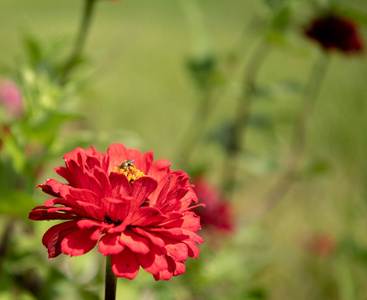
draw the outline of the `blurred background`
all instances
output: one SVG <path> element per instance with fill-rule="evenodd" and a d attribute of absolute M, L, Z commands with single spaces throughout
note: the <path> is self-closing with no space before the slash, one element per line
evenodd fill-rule
<path fill-rule="evenodd" d="M 344 51 L 325 49 L 304 34 L 315 18 L 331 12 L 351 21 L 358 30 L 361 42 L 367 39 L 367 5 L 365 0 L 262 0 L 195 0 L 124 0 L 120 2 L 101 1 L 97 4 L 83 53 L 67 84 L 55 84 L 58 68 L 71 51 L 79 24 L 84 0 L 0 0 L 0 89 L 10 83 L 14 98 L 24 99 L 21 106 L 9 112 L 5 104 L 1 105 L 0 164 L 0 299 L 103 299 L 104 259 L 96 249 L 81 257 L 68 258 L 64 254 L 50 261 L 40 239 L 52 222 L 34 222 L 27 219 L 29 211 L 47 199 L 35 186 L 49 178 L 58 178 L 52 168 L 63 164 L 62 156 L 78 146 L 86 148 L 92 145 L 103 153 L 111 143 L 119 142 L 142 151 L 154 151 L 155 159 L 165 158 L 172 162 L 172 170 L 185 170 L 201 189 L 202 202 L 208 201 L 207 215 L 202 217 L 204 243 L 198 260 L 190 259 L 186 262 L 186 273 L 167 282 L 155 282 L 151 275 L 142 270 L 133 282 L 123 278 L 118 279 L 117 299 L 236 299 L 257 300 L 304 299 L 367 300 L 367 240 L 366 235 L 367 217 L 367 117 L 367 61 L 364 51 Z M 241 110 L 241 103 L 249 103 L 242 116 L 247 121 L 236 126 Z M 298 162 L 289 170 L 287 164 L 294 153 Z M 308 103 L 311 108 L 303 121 L 301 117 Z M 305 128 L 297 136 L 297 128 Z"/>

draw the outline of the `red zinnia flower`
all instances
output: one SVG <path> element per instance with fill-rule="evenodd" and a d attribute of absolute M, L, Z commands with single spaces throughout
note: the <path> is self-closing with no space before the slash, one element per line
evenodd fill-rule
<path fill-rule="evenodd" d="M 200 227 L 199 217 L 192 211 L 191 202 L 198 202 L 197 198 L 190 184 L 188 175 L 182 171 L 173 172 L 169 169 L 170 163 L 163 159 L 153 162 L 153 152 L 148 152 L 143 155 L 137 149 L 128 149 L 122 144 L 112 144 L 108 149 L 106 154 L 102 154 L 93 147 L 86 150 L 78 148 L 64 156 L 66 167 L 58 167 L 54 170 L 69 182 L 65 184 L 53 179 L 48 179 L 46 184 L 39 185 L 43 191 L 55 197 L 46 201 L 44 206 L 38 206 L 30 212 L 29 218 L 33 220 L 69 220 L 52 227 L 44 234 L 42 241 L 48 251 L 50 259 L 62 253 L 72 256 L 84 255 L 98 243 L 98 249 L 104 256 L 111 255 L 112 269 L 116 276 L 132 279 L 137 275 L 140 267 L 153 274 L 156 280 L 167 280 L 186 271 L 184 261 L 189 257 L 198 258 L 199 250 L 196 244 L 204 241 L 195 233 Z"/>
<path fill-rule="evenodd" d="M 359 52 L 363 50 L 363 44 L 361 36 L 358 32 L 357 28 L 353 22 L 349 20 L 338 16 L 329 15 L 324 17 L 318 18 L 312 21 L 312 22 L 305 31 L 306 36 L 320 44 L 326 51 L 334 49 L 338 50 L 342 52 Z"/>
<path fill-rule="evenodd" d="M 200 177 L 195 180 L 194 183 L 195 184 L 194 189 L 197 195 L 199 200 L 206 205 L 205 209 L 198 207 L 194 210 L 200 218 L 201 225 L 205 227 L 216 229 L 221 231 L 232 232 L 233 230 L 233 216 L 232 209 L 229 203 L 225 202 L 219 191 L 213 186 L 208 183 L 204 178 Z"/>

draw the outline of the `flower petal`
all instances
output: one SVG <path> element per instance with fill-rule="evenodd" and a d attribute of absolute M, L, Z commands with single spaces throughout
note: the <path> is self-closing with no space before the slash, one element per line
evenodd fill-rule
<path fill-rule="evenodd" d="M 79 219 L 80 217 L 81 216 L 75 215 L 75 212 L 68 213 L 68 212 L 64 213 L 56 212 L 48 212 L 49 208 L 50 207 L 44 206 L 39 206 L 34 208 L 33 208 L 31 212 L 30 211 L 29 216 L 28 218 L 32 220 L 38 220 L 36 221 L 43 220 L 66 220 Z M 58 209 L 62 209 L 62 207 L 58 207 Z"/>
<path fill-rule="evenodd" d="M 110 217 L 113 220 L 117 222 L 118 221 L 125 220 L 129 211 L 131 201 L 134 199 L 130 197 L 128 197 L 125 199 L 119 199 L 107 197 L 106 197 L 102 199 L 102 205 L 103 209 L 106 213 L 106 215 Z"/>
<path fill-rule="evenodd" d="M 152 166 L 153 162 L 153 153 L 154 152 L 150 151 L 143 154 L 141 161 L 139 165 L 139 170 L 140 170 L 145 174 L 147 175 L 151 166 Z"/>
<path fill-rule="evenodd" d="M 93 175 L 96 179 L 101 187 L 96 193 L 101 197 L 105 196 L 106 195 L 111 195 L 112 191 L 111 190 L 111 185 L 108 177 L 105 171 L 98 167 L 95 167 L 93 170 Z"/>
<path fill-rule="evenodd" d="M 82 255 L 90 251 L 95 246 L 100 235 L 100 228 L 94 228 L 90 228 L 82 229 L 76 231 L 66 236 L 63 240 L 61 244 L 61 249 L 63 253 L 72 256 L 77 256 Z"/>
<path fill-rule="evenodd" d="M 165 255 L 160 252 L 159 248 L 154 249 L 152 248 L 150 252 L 144 255 L 140 254 L 135 254 L 138 262 L 143 268 L 143 269 L 152 274 L 155 275 L 164 270 L 168 268 L 168 265 L 167 260 Z"/>
<path fill-rule="evenodd" d="M 101 253 L 105 256 L 110 255 L 114 255 L 119 253 L 123 251 L 125 247 L 125 246 L 120 243 L 119 242 L 119 234 L 105 234 L 100 240 L 98 244 L 98 248 L 100 253 Z"/>
<path fill-rule="evenodd" d="M 111 186 L 112 191 L 110 196 L 115 198 L 124 197 L 130 196 L 131 192 L 131 186 L 125 174 L 120 173 L 116 172 L 111 172 L 109 176 L 109 178 Z"/>
<path fill-rule="evenodd" d="M 135 181 L 134 181 L 131 192 L 131 196 L 135 198 L 139 206 L 145 201 L 148 197 L 157 187 L 157 181 L 154 179 L 150 177 L 146 176 L 139 178 Z"/>
<path fill-rule="evenodd" d="M 61 243 L 64 238 L 69 234 L 79 229 L 78 228 L 76 222 L 77 221 L 69 221 L 53 226 L 47 230 L 42 239 L 42 242 L 44 246 L 48 249 L 49 258 L 51 258 L 56 257 L 62 253 L 61 250 Z"/>
<path fill-rule="evenodd" d="M 56 180 L 52 179 L 47 179 L 46 182 L 46 184 L 40 184 L 36 186 L 36 188 L 41 187 L 43 192 L 56 197 L 60 197 L 60 193 L 59 189 L 63 184 L 60 182 Z"/>
<path fill-rule="evenodd" d="M 131 218 L 130 225 L 143 227 L 147 226 L 151 226 L 165 220 L 166 216 L 162 215 L 160 211 L 154 207 L 141 207 Z"/>
<path fill-rule="evenodd" d="M 139 265 L 136 258 L 135 254 L 127 248 L 125 248 L 123 252 L 116 255 L 111 255 L 111 261 L 112 269 L 114 273 L 117 277 L 124 277 L 128 279 L 134 279 L 138 273 L 139 271 Z"/>
<path fill-rule="evenodd" d="M 188 249 L 188 256 L 192 257 L 197 259 L 199 255 L 200 251 L 199 248 L 194 241 L 185 241 L 184 243 L 187 245 Z"/>
<path fill-rule="evenodd" d="M 160 159 L 156 161 L 152 164 L 146 175 L 152 176 L 150 177 L 156 178 L 160 180 L 162 178 L 168 173 L 170 172 L 169 166 L 170 168 L 171 164 L 168 160 L 164 159 Z"/>
<path fill-rule="evenodd" d="M 167 280 L 171 279 L 172 276 L 176 276 L 184 273 L 185 271 L 185 267 L 184 263 L 175 261 L 169 257 L 167 257 L 168 268 L 165 270 L 156 275 L 154 275 L 155 280 Z"/>
<path fill-rule="evenodd" d="M 127 157 L 127 149 L 125 145 L 119 143 L 115 143 L 110 145 L 107 151 L 105 159 L 107 167 L 107 173 L 109 174 L 119 165 L 125 160 L 131 159 Z"/>
<path fill-rule="evenodd" d="M 119 241 L 122 245 L 125 245 L 129 247 L 131 251 L 142 254 L 147 254 L 149 251 L 149 243 L 147 239 L 143 237 L 138 235 L 132 231 L 128 229 L 121 233 Z"/>
<path fill-rule="evenodd" d="M 187 260 L 188 256 L 188 248 L 186 244 L 179 242 L 173 242 L 171 243 L 166 245 L 165 248 L 167 251 L 167 255 L 174 259 L 176 261 L 183 261 Z"/>
<path fill-rule="evenodd" d="M 138 234 L 145 237 L 149 239 L 150 242 L 160 248 L 163 248 L 165 244 L 164 240 L 158 235 L 155 234 L 147 231 L 139 227 L 132 227 L 131 230 L 132 230 Z"/>
<path fill-rule="evenodd" d="M 73 181 L 73 176 L 71 172 L 70 172 L 68 168 L 64 167 L 56 167 L 54 169 L 58 175 L 59 175 L 68 181 L 72 186 L 76 184 Z"/>

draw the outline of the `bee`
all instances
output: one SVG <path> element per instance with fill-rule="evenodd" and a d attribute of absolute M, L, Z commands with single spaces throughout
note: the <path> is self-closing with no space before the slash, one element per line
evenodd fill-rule
<path fill-rule="evenodd" d="M 127 160 L 123 161 L 118 167 L 120 167 L 118 168 L 124 171 L 127 171 L 129 167 L 134 167 L 134 160 Z"/>

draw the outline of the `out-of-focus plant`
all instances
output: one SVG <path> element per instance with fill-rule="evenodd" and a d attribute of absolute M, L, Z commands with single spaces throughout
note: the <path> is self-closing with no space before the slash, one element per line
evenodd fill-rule
<path fill-rule="evenodd" d="M 305 36 L 317 43 L 321 46 L 321 51 L 313 66 L 303 93 L 301 107 L 295 123 L 289 147 L 289 151 L 282 173 L 274 184 L 259 202 L 256 207 L 248 212 L 247 218 L 252 220 L 272 208 L 278 201 L 284 197 L 295 180 L 299 171 L 300 160 L 305 146 L 310 117 L 312 113 L 326 73 L 329 60 L 332 52 L 336 51 L 345 54 L 360 53 L 363 48 L 363 43 L 357 28 L 352 21 L 329 12 L 311 21 L 304 31 Z"/>
<path fill-rule="evenodd" d="M 22 64 L 18 65 L 18 69 L 9 73 L 12 80 L 8 79 L 3 81 L 2 90 L 3 105 L 2 110 L 3 117 L 0 122 L 1 131 L 0 136 L 1 143 L 0 160 L 0 209 L 2 229 L 0 269 L 1 283 L 0 290 L 11 294 L 19 289 L 37 299 L 52 299 L 52 288 L 55 282 L 67 279 L 56 269 L 50 269 L 50 275 L 41 274 L 45 269 L 44 261 L 34 253 L 27 257 L 29 247 L 19 245 L 20 243 L 32 240 L 34 233 L 33 226 L 26 226 L 23 221 L 25 211 L 30 209 L 35 201 L 33 197 L 35 185 L 47 162 L 61 151 L 70 147 L 74 141 L 79 144 L 84 141 L 73 139 L 67 141 L 63 138 L 61 129 L 67 121 L 73 120 L 80 116 L 76 111 L 77 104 L 76 83 L 70 83 L 67 88 L 61 87 L 55 80 L 56 65 L 46 59 L 44 55 L 47 51 L 42 45 L 27 37 L 26 42 L 28 46 L 28 59 Z M 23 237 L 23 242 L 14 237 L 15 231 Z M 35 268 L 29 261 L 33 260 L 38 262 L 39 268 Z M 35 47 L 39 50 L 37 58 Z"/>
<path fill-rule="evenodd" d="M 1 78 L 0 87 L 0 209 L 2 228 L 0 246 L 0 292 L 6 296 L 18 293 L 19 288 L 24 293 L 36 299 L 50 299 L 58 297 L 54 290 L 55 282 L 66 282 L 81 295 L 89 295 L 88 298 L 94 299 L 97 295 L 86 290 L 84 286 L 68 280 L 66 275 L 61 273 L 57 268 L 50 268 L 47 274 L 42 274 L 46 269 L 44 260 L 35 253 L 28 255 L 29 247 L 20 244 L 31 240 L 34 233 L 33 226 L 26 226 L 22 220 L 25 218 L 24 212 L 31 209 L 34 203 L 33 192 L 39 176 L 50 159 L 72 147 L 76 144 L 83 145 L 85 141 L 78 137 L 65 139 L 62 134 L 62 129 L 66 122 L 80 117 L 77 107 L 78 90 L 81 85 L 81 77 L 76 76 L 75 70 L 84 62 L 82 51 L 87 34 L 95 0 L 86 0 L 82 23 L 74 48 L 69 59 L 65 62 L 64 58 L 65 49 L 63 41 L 49 42 L 44 42 L 30 34 L 25 35 L 23 44 L 25 52 L 24 58 L 19 60 L 16 69 L 9 67 L 5 68 L 6 74 Z M 15 231 L 24 237 L 22 242 L 15 237 Z M 31 259 L 38 262 L 39 269 L 30 264 Z"/>
<path fill-rule="evenodd" d="M 179 144 L 175 154 L 178 162 L 182 165 L 190 165 L 194 153 L 204 136 L 208 119 L 214 109 L 218 90 L 222 87 L 226 80 L 218 66 L 219 62 L 207 36 L 204 24 L 204 19 L 199 4 L 192 0 L 182 0 L 181 2 L 192 44 L 192 49 L 186 60 L 185 65 L 186 69 L 194 84 L 198 93 L 198 103 L 194 112 L 192 118 L 181 143 Z"/>
<path fill-rule="evenodd" d="M 238 175 L 238 165 L 244 149 L 246 126 L 257 126 L 259 118 L 251 112 L 251 106 L 256 94 L 261 92 L 256 83 L 259 71 L 273 46 L 286 44 L 286 34 L 291 21 L 293 5 L 293 1 L 280 1 L 267 3 L 269 10 L 268 18 L 260 26 L 257 32 L 260 37 L 257 41 L 251 55 L 247 59 L 247 64 L 242 72 L 241 78 L 237 78 L 238 69 L 242 68 L 241 60 L 245 53 L 244 49 L 237 46 L 243 44 L 243 36 L 233 49 L 228 49 L 231 65 L 231 73 L 225 71 L 228 60 L 220 60 L 218 55 L 210 47 L 205 34 L 199 9 L 197 5 L 189 1 L 185 1 L 185 6 L 191 28 L 197 29 L 193 35 L 193 43 L 196 50 L 190 59 L 188 64 L 190 73 L 201 94 L 201 98 L 198 104 L 198 113 L 194 114 L 194 118 L 178 152 L 178 160 L 182 163 L 190 164 L 205 168 L 205 163 L 198 163 L 191 159 L 196 148 L 204 141 L 212 140 L 218 143 L 223 151 L 224 161 L 222 171 L 221 188 L 228 196 L 234 192 Z M 221 124 L 216 124 L 216 128 L 208 128 L 208 120 L 220 100 L 229 101 L 221 98 L 227 89 L 232 88 L 234 80 L 241 85 L 234 118 L 227 119 Z M 218 162 L 223 160 L 218 158 Z"/>
<path fill-rule="evenodd" d="M 226 157 L 222 172 L 223 176 L 222 181 L 222 190 L 229 195 L 233 194 L 238 184 L 239 169 L 242 153 L 246 151 L 246 137 L 249 126 L 256 126 L 256 115 L 252 110 L 252 106 L 256 95 L 259 89 L 257 79 L 260 70 L 273 47 L 279 45 L 285 45 L 287 31 L 291 22 L 293 1 L 268 1 L 269 11 L 269 18 L 257 44 L 249 58 L 247 60 L 247 64 L 240 79 L 241 87 L 240 93 L 238 97 L 235 115 L 234 119 L 229 123 L 225 147 Z M 232 172 L 224 172 L 229 168 Z"/>

